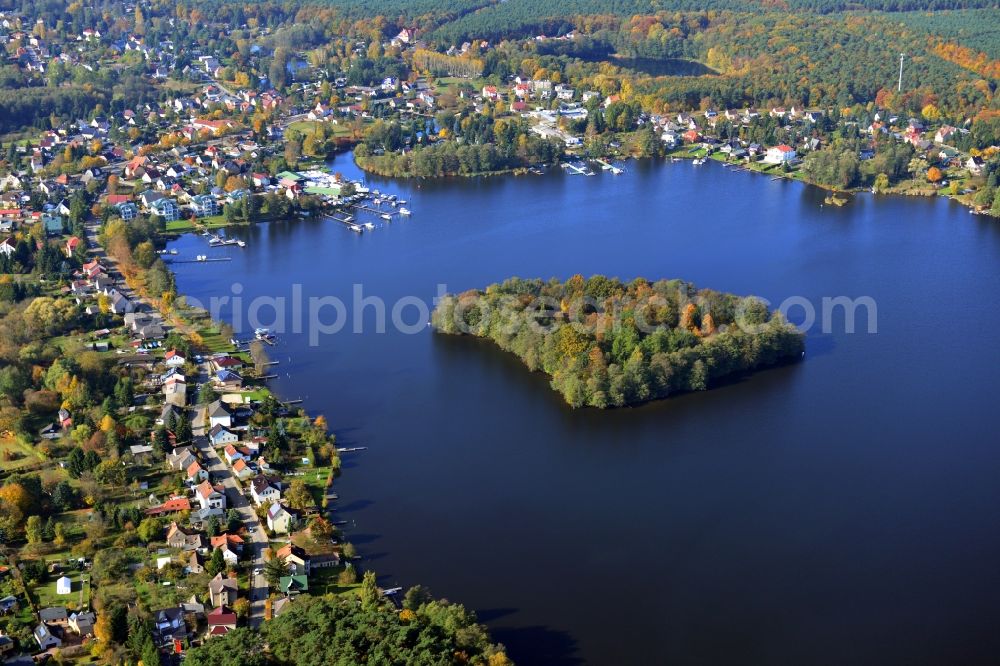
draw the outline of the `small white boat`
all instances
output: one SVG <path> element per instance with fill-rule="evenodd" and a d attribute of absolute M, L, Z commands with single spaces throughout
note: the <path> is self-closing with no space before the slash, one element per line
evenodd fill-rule
<path fill-rule="evenodd" d="M 389 221 L 391 221 L 392 217 L 392 216 L 386 213 L 382 213 L 381 215 L 382 219 Z"/>
<path fill-rule="evenodd" d="M 207 260 L 207 255 L 197 255 L 196 260 L 200 262 L 203 262 Z"/>
<path fill-rule="evenodd" d="M 404 216 L 409 216 L 411 215 L 411 211 L 404 207 L 399 208 L 399 213 Z"/>
<path fill-rule="evenodd" d="M 373 230 L 375 229 L 375 225 L 374 224 L 369 222 L 364 224 L 365 229 L 369 230 Z"/>
<path fill-rule="evenodd" d="M 245 241 L 241 239 L 237 239 L 236 242 L 237 245 L 242 248 L 246 246 L 246 242 Z"/>

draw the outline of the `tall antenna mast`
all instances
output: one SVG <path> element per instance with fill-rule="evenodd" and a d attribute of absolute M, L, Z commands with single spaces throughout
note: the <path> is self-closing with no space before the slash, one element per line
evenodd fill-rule
<path fill-rule="evenodd" d="M 900 57 L 900 66 L 898 84 L 897 91 L 901 92 L 902 83 L 903 77 L 903 64 L 906 54 L 901 52 Z"/>

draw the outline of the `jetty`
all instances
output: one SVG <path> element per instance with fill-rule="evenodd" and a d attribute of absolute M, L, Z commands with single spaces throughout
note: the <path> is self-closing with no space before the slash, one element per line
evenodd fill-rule
<path fill-rule="evenodd" d="M 232 257 L 205 257 L 200 254 L 198 258 L 192 259 L 164 259 L 164 263 L 176 264 L 189 263 L 201 263 L 220 262 L 231 261 Z"/>
<path fill-rule="evenodd" d="M 367 447 L 361 446 L 355 447 L 337 447 L 336 450 L 337 453 L 346 453 L 367 450 Z"/>
<path fill-rule="evenodd" d="M 353 223 L 353 216 L 348 216 L 341 218 L 331 214 L 326 216 L 327 219 L 340 223 L 350 230 L 356 233 L 363 233 L 365 227 L 361 225 Z"/>
<path fill-rule="evenodd" d="M 572 175 L 580 175 L 591 176 L 595 175 L 593 171 L 586 167 L 567 162 L 560 165 Z"/>
<path fill-rule="evenodd" d="M 380 208 L 375 208 L 358 203 L 354 203 L 352 204 L 348 204 L 348 206 L 360 210 L 383 216 L 392 214 L 396 212 L 396 211 L 390 209 L 388 210 L 384 210 Z"/>
<path fill-rule="evenodd" d="M 624 173 L 624 169 L 615 166 L 602 159 L 596 159 L 595 162 L 601 166 L 603 170 L 609 171 L 615 175 L 618 175 Z"/>

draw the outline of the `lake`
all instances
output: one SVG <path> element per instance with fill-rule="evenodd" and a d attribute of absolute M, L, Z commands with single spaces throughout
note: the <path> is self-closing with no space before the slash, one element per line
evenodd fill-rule
<path fill-rule="evenodd" d="M 337 510 L 354 542 L 385 586 L 419 584 L 475 610 L 520 664 L 967 663 L 993 661 L 1000 650 L 995 614 L 1000 590 L 1000 439 L 996 433 L 995 379 L 1000 318 L 1000 226 L 945 200 L 859 196 L 842 208 L 822 205 L 825 194 L 811 187 L 707 164 L 630 162 L 624 175 L 570 176 L 558 171 L 542 176 L 367 183 L 407 198 L 413 215 L 360 236 L 331 221 L 295 220 L 239 230 L 248 247 L 215 249 L 191 235 L 171 244 L 183 255 L 232 256 L 232 262 L 175 265 L 180 292 L 204 300 L 240 285 L 240 297 L 285 296 L 299 283 L 304 298 L 334 295 L 351 305 L 355 285 L 391 304 L 412 295 L 429 302 L 441 283 L 454 293 L 514 276 L 565 279 L 574 274 L 687 279 L 705 288 L 762 296 L 776 305 L 794 297 L 819 307 L 823 297 L 872 298 L 877 305 L 877 333 L 869 334 L 863 312 L 849 335 L 842 315 L 810 329 L 805 360 L 706 392 L 618 411 L 570 410 L 544 379 L 482 341 L 399 331 L 377 334 L 374 306 L 358 321 L 310 346 L 308 331 L 283 333 L 272 353 L 280 378 L 272 383 L 284 398 L 301 398 L 310 414 L 326 414 L 342 446 L 368 446 L 364 453 L 346 454 Z M 346 154 L 332 164 L 347 175 L 358 173 Z M 403 319 L 414 324 L 417 308 L 407 307 Z"/>

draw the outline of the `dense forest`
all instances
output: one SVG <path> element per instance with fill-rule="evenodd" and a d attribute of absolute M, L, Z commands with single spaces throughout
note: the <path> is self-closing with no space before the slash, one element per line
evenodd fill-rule
<path fill-rule="evenodd" d="M 551 376 L 551 384 L 571 406 L 615 407 L 636 404 L 686 391 L 706 390 L 722 378 L 802 357 L 805 337 L 779 315 L 770 313 L 762 300 L 697 288 L 680 280 L 649 282 L 640 278 L 628 283 L 598 275 L 586 279 L 578 275 L 565 282 L 513 279 L 478 290 L 441 298 L 431 321 L 440 333 L 471 335 L 490 339 L 502 349 L 514 353 L 533 371 L 540 370 Z"/>
<path fill-rule="evenodd" d="M 442 42 L 457 43 L 470 39 L 498 39 L 522 37 L 529 33 L 554 35 L 567 33 L 573 27 L 573 18 L 588 15 L 607 15 L 623 17 L 650 15 L 665 11 L 674 12 L 718 12 L 722 11 L 755 12 L 770 8 L 781 13 L 814 13 L 823 14 L 860 10 L 891 12 L 909 12 L 985 8 L 995 8 L 996 3 L 988 0 L 789 0 L 770 5 L 752 0 L 675 0 L 665 3 L 652 0 L 507 0 L 467 14 L 437 30 L 434 37 Z"/>
<path fill-rule="evenodd" d="M 238 629 L 188 652 L 185 662 L 191 666 L 320 666 L 368 664 L 457 664 L 508 666 L 512 663 L 498 646 L 491 645 L 485 629 L 476 622 L 475 616 L 460 605 L 431 600 L 423 588 L 411 588 L 406 595 L 401 612 L 380 601 L 380 594 L 374 586 L 374 576 L 367 576 L 358 601 L 334 597 L 301 597 L 276 619 L 265 624 L 260 635 L 245 629 Z"/>

